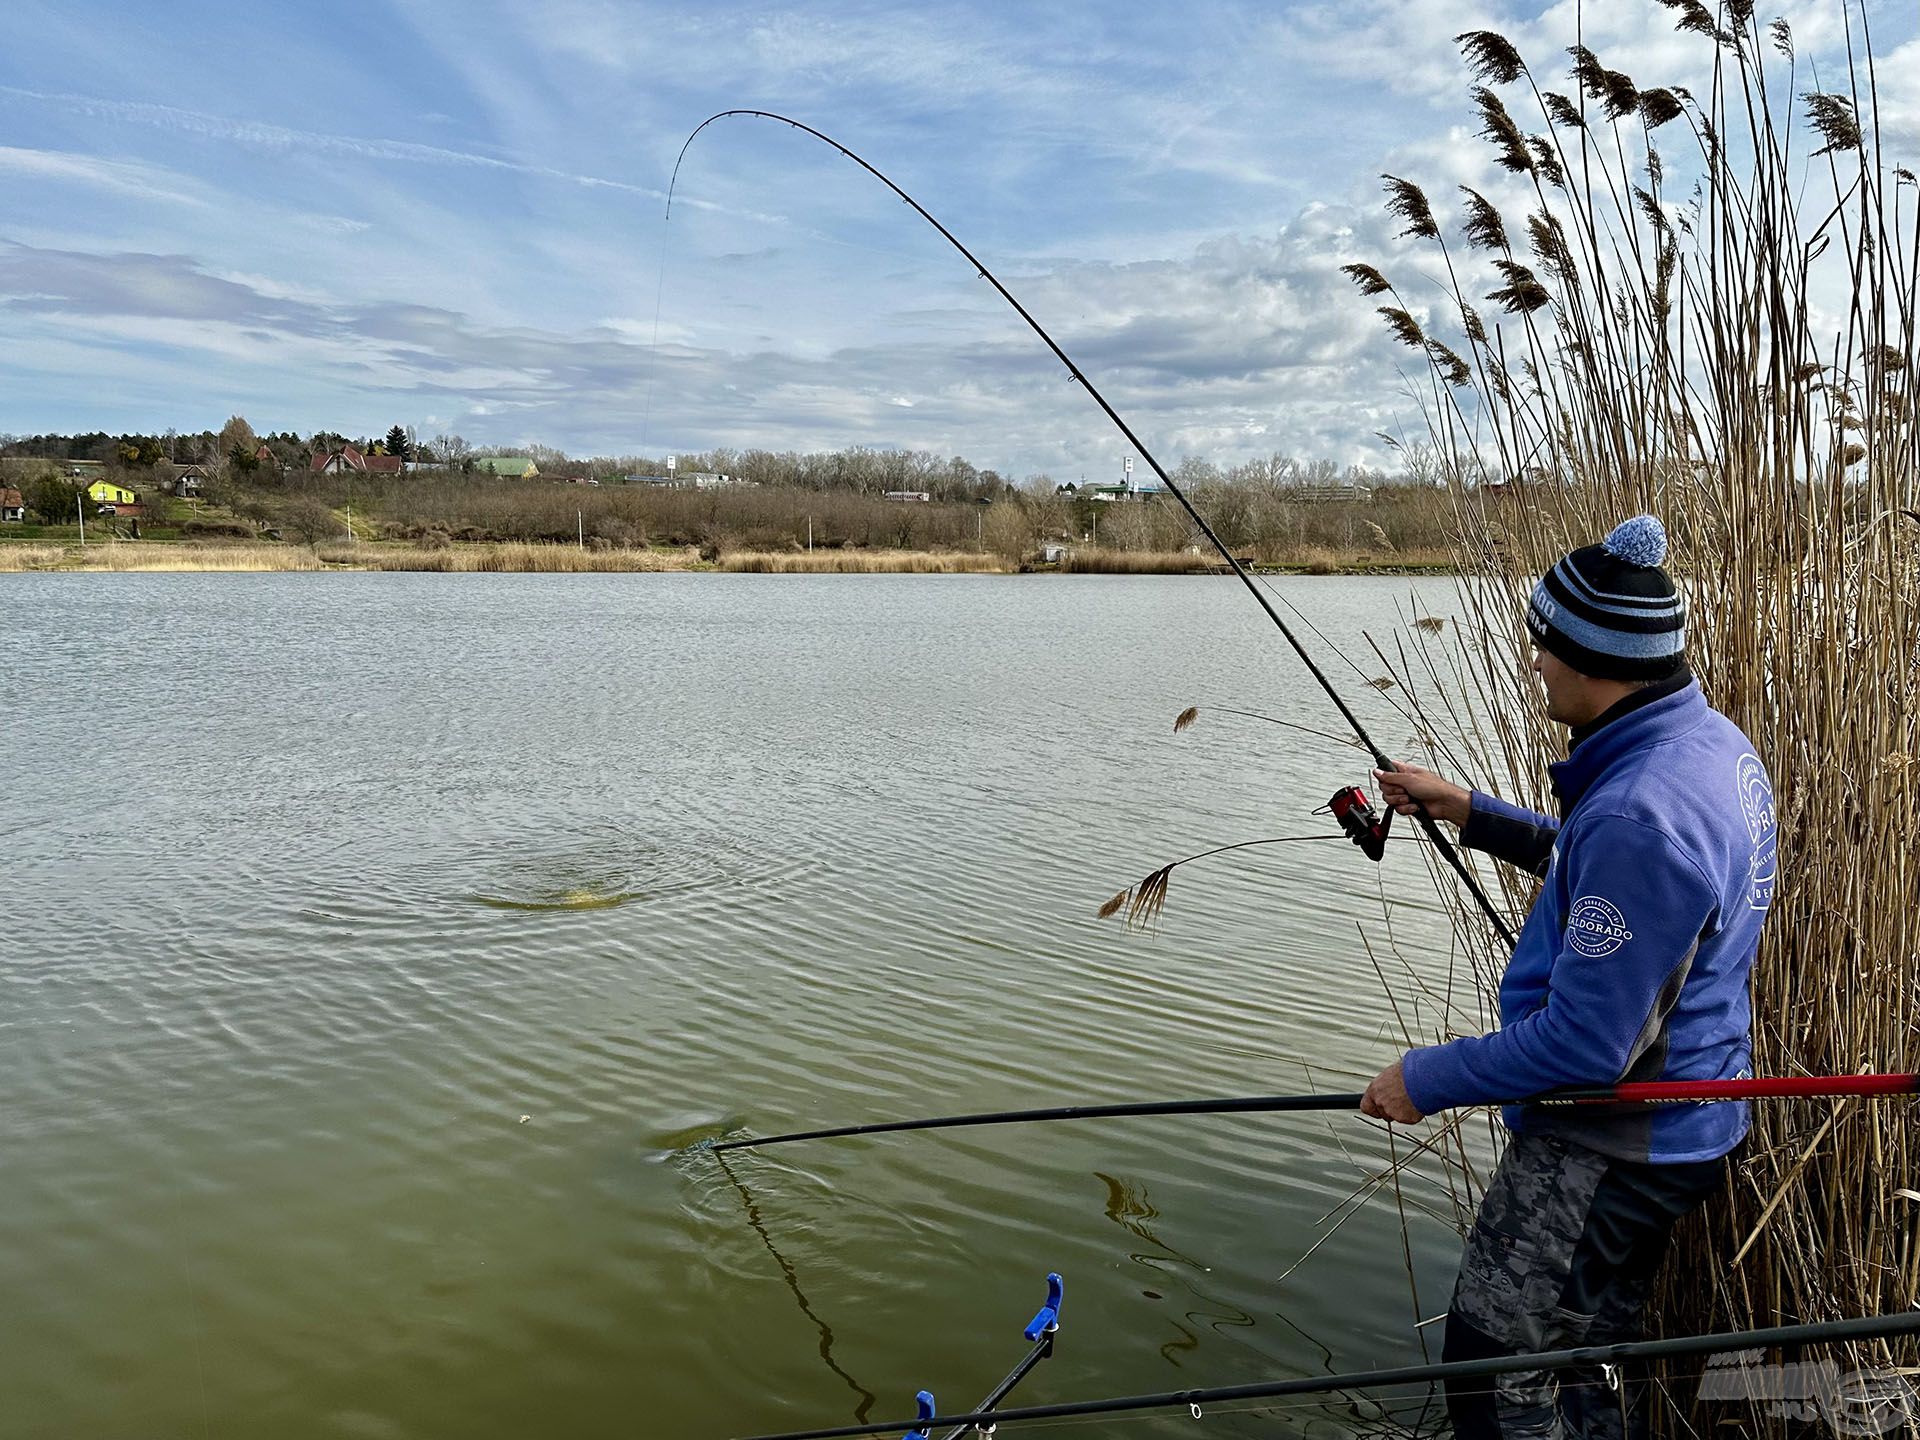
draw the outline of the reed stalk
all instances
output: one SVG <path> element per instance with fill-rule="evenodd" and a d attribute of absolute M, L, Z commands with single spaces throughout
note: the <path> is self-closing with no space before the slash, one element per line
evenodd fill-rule
<path fill-rule="evenodd" d="M 1497 33 L 1463 35 L 1481 127 L 1506 178 L 1450 214 L 1405 180 L 1391 182 L 1388 208 L 1408 224 L 1442 299 L 1421 305 L 1369 256 L 1346 268 L 1364 293 L 1384 299 L 1388 327 L 1424 361 L 1423 407 L 1454 498 L 1463 641 L 1416 630 L 1394 663 L 1440 767 L 1546 809 L 1545 770 L 1565 742 L 1541 710 L 1520 618 L 1532 580 L 1561 554 L 1641 509 L 1661 515 L 1673 540 L 1669 563 L 1690 601 L 1689 655 L 1710 701 L 1746 730 L 1773 774 L 1779 825 L 1779 881 L 1754 979 L 1755 1069 L 1770 1074 L 1913 1070 L 1920 1053 L 1920 442 L 1915 319 L 1920 306 L 1920 199 L 1911 156 L 1889 155 L 1881 127 L 1875 53 L 1864 13 L 1844 6 L 1848 59 L 1813 75 L 1784 23 L 1763 24 L 1750 4 L 1667 3 L 1694 55 L 1686 86 L 1625 76 L 1579 46 L 1567 85 L 1555 90 Z M 1920 1150 L 1912 1104 L 1760 1106 L 1731 1191 L 1683 1229 L 1654 1310 L 1658 1328 L 1678 1333 L 1894 1311 L 1920 1300 Z M 1502 961 L 1464 910 L 1455 921 L 1482 990 Z M 1874 1344 L 1842 1360 L 1842 1370 L 1915 1358 Z M 1753 1409 L 1737 1417 L 1750 1434 L 1784 1422 Z M 1665 1419 L 1677 1434 L 1703 1419 L 1677 1404 Z M 1523 909 L 1532 891 L 1507 874 L 1507 901 Z"/>

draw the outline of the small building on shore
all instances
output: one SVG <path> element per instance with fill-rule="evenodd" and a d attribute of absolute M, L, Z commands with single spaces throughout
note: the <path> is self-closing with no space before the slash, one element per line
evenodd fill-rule
<path fill-rule="evenodd" d="M 536 479 L 541 475 L 537 465 L 529 456 L 482 456 L 472 458 L 472 471 L 505 478 Z"/>
<path fill-rule="evenodd" d="M 131 506 L 137 503 L 136 491 L 103 479 L 88 483 L 85 494 L 104 510 L 109 510 L 124 506 Z"/>
<path fill-rule="evenodd" d="M 1287 498 L 1304 503 L 1325 504 L 1364 502 L 1372 497 L 1372 487 L 1348 483 L 1310 484 L 1293 487 L 1285 492 Z"/>
<path fill-rule="evenodd" d="M 313 452 L 310 468 L 312 473 L 323 474 L 364 473 L 367 468 L 366 459 L 356 446 L 348 444 L 339 447 Z"/>
<path fill-rule="evenodd" d="M 0 488 L 0 523 L 23 523 L 25 518 L 24 498 L 20 490 L 13 488 Z"/>

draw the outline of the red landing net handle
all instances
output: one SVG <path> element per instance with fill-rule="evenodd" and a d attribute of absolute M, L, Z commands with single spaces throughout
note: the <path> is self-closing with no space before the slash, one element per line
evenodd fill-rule
<path fill-rule="evenodd" d="M 1873 1074 L 1852 1076 L 1810 1076 L 1701 1081 L 1661 1081 L 1624 1083 L 1606 1088 L 1545 1097 L 1526 1103 L 1553 1104 L 1597 1104 L 1613 1102 L 1641 1102 L 1727 1100 L 1808 1097 L 1884 1096 L 1920 1093 L 1920 1074 Z"/>

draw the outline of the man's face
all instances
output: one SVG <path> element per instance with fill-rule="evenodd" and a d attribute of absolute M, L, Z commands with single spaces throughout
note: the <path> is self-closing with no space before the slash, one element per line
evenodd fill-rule
<path fill-rule="evenodd" d="M 1571 727 L 1583 724 L 1594 718 L 1599 712 L 1593 708 L 1589 679 L 1546 650 L 1536 647 L 1532 668 L 1541 678 L 1546 697 L 1547 714 L 1551 720 Z"/>

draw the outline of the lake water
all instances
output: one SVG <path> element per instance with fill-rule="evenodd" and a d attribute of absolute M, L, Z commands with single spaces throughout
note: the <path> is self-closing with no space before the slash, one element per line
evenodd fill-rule
<path fill-rule="evenodd" d="M 1090 1100 L 1357 1088 L 1400 1047 L 1360 926 L 1386 964 L 1439 972 L 1448 929 L 1417 846 L 1395 847 L 1378 869 L 1342 843 L 1262 848 L 1177 871 L 1157 938 L 1093 918 L 1099 902 L 1163 862 L 1211 844 L 1330 827 L 1309 811 L 1366 773 L 1359 753 L 1290 731 L 1214 716 L 1176 737 L 1170 722 L 1188 704 L 1246 706 L 1335 730 L 1339 722 L 1248 596 L 1231 580 L 1086 577 L 314 575 L 17 575 L 1 578 L 0 843 L 6 896 L 0 978 L 0 1434 L 72 1437 L 717 1437 L 907 1414 L 921 1386 L 959 1410 L 1017 1359 L 1048 1269 L 1067 1277 L 1060 1345 L 1014 1403 L 1252 1381 L 1420 1359 L 1398 1212 L 1384 1194 L 1337 1228 L 1329 1217 L 1389 1155 L 1384 1132 L 1345 1114 L 1105 1121 L 829 1142 L 719 1159 L 689 1143 L 727 1133 Z M 1445 582 L 1298 578 L 1274 583 L 1344 647 L 1452 603 Z M 1408 1212 L 1421 1317 L 1444 1309 L 1458 1237 L 1417 1208 Z M 1207 1434 L 1344 1434 L 1363 1410 L 1337 1402 L 1256 1417 L 1209 1414 Z M 1345 687 L 1391 748 L 1412 728 L 1346 670 Z M 1435 1170 L 1413 1169 L 1408 1199 L 1449 1209 Z M 1185 1412 L 1100 1432 L 1193 1435 Z"/>

